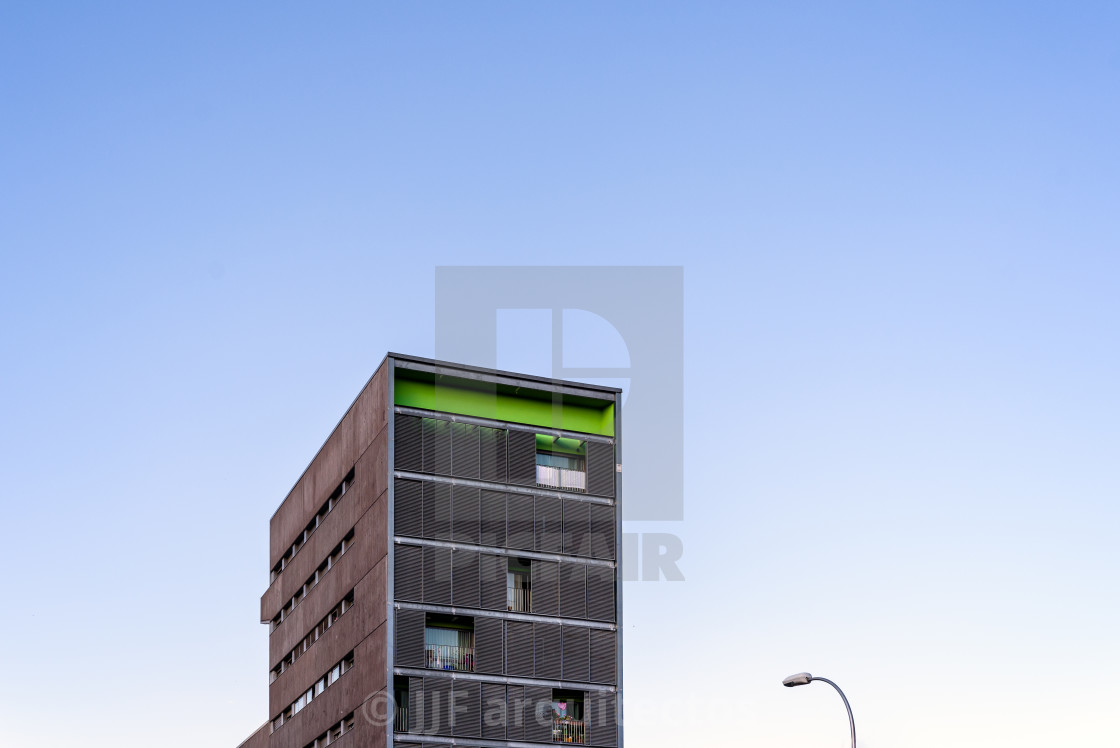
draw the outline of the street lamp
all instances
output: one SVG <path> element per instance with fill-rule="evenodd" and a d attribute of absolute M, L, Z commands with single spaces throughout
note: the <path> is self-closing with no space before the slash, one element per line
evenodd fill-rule
<path fill-rule="evenodd" d="M 813 681 L 822 681 L 832 686 L 840 695 L 844 703 L 849 718 L 851 734 L 851 744 L 852 748 L 856 748 L 856 733 L 853 714 L 849 703 L 843 692 L 836 683 L 826 678 L 814 676 L 807 672 L 803 672 L 789 676 L 782 681 L 783 685 L 787 687 L 792 687 L 805 685 Z"/>

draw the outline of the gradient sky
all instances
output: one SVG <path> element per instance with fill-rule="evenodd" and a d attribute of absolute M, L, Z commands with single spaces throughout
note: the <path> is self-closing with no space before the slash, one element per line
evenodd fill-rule
<path fill-rule="evenodd" d="M 825 685 L 786 691 L 781 677 L 803 669 L 836 679 L 851 696 L 864 747 L 1116 745 L 1120 622 L 1119 382 L 1120 7 L 1113 3 L 355 3 L 23 3 L 0 8 L 0 467 L 4 479 L 3 608 L 0 625 L 0 744 L 48 746 L 234 746 L 265 720 L 268 660 L 258 601 L 268 582 L 267 519 L 387 350 L 431 355 L 436 265 L 681 265 L 685 268 L 686 522 L 649 528 L 683 537 L 685 582 L 626 584 L 627 737 L 632 748 L 691 745 L 841 747 L 848 741 L 842 705 Z"/>

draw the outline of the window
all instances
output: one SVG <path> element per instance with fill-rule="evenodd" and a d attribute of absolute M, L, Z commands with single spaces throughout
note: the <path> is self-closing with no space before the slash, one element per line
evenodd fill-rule
<path fill-rule="evenodd" d="M 318 527 L 340 499 L 352 485 L 354 481 L 354 472 L 352 468 L 351 470 L 322 506 L 305 528 L 297 536 L 293 543 L 273 568 L 270 577 L 270 585 L 275 580 L 305 543 L 313 531 Z"/>
<path fill-rule="evenodd" d="M 408 678 L 398 676 L 394 678 L 394 699 L 395 707 L 394 732 L 408 732 L 410 728 L 409 725 L 409 685 Z"/>
<path fill-rule="evenodd" d="M 354 714 L 350 713 L 338 723 L 320 735 L 314 740 L 307 744 L 304 748 L 324 748 L 329 745 L 354 728 Z"/>
<path fill-rule="evenodd" d="M 552 708 L 553 742 L 582 744 L 586 742 L 586 735 L 584 715 L 584 692 L 555 689 L 553 693 Z"/>
<path fill-rule="evenodd" d="M 531 608 L 531 561 L 527 559 L 509 558 L 507 574 L 507 610 L 517 612 L 529 612 Z"/>
<path fill-rule="evenodd" d="M 586 492 L 586 442 L 566 437 L 557 437 L 538 434 L 536 438 L 536 482 L 538 486 L 554 488 L 566 491 Z"/>
<path fill-rule="evenodd" d="M 352 545 L 354 541 L 354 530 L 352 529 L 328 556 L 316 571 L 310 576 L 305 584 L 301 586 L 299 590 L 281 609 L 271 621 L 270 633 L 275 631 L 285 618 L 290 615 L 298 603 L 302 601 L 308 593 L 319 581 L 322 577 Z"/>
<path fill-rule="evenodd" d="M 279 715 L 271 721 L 271 731 L 274 732 L 285 724 L 317 697 L 343 674 L 353 667 L 354 661 L 354 653 L 350 652 L 327 675 L 322 677 Z M 339 723 L 338 730 L 343 731 L 350 728 L 345 727 L 346 719 Z M 339 674 L 332 680 L 329 675 L 336 672 Z M 315 746 L 319 739 L 308 745 Z M 346 718 L 351 720 L 352 727 L 352 714 Z M 329 736 L 320 736 L 329 740 Z M 320 745 L 329 744 L 324 742 Z"/>
<path fill-rule="evenodd" d="M 463 671 L 470 672 L 474 670 L 474 623 L 472 618 L 434 614 L 428 614 L 425 631 L 425 646 L 427 657 L 427 667 L 433 669 Z"/>

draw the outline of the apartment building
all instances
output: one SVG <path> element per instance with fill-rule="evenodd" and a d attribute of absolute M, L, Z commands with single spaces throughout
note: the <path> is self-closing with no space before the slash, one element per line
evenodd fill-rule
<path fill-rule="evenodd" d="M 621 458 L 620 392 L 616 389 L 492 370 L 389 353 L 270 520 L 270 584 L 261 599 L 261 621 L 269 626 L 269 720 L 241 745 L 245 748 L 381 748 L 537 746 L 565 743 L 621 748 L 622 671 L 620 538 Z"/>

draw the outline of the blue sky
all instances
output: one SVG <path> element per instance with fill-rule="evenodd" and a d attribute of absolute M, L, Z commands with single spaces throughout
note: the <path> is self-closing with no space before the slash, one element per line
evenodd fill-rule
<path fill-rule="evenodd" d="M 841 706 L 827 688 L 780 689 L 781 677 L 804 668 L 836 679 L 850 693 L 865 747 L 1103 744 L 1113 739 L 1118 647 L 1118 317 L 1120 9 L 1109 3 L 780 4 L 706 3 L 261 3 L 238 6 L 200 2 L 169 8 L 146 3 L 6 5 L 0 12 L 0 361 L 0 455 L 7 534 L 0 546 L 8 602 L 0 619 L 0 742 L 44 745 L 235 745 L 266 718 L 266 629 L 255 621 L 267 577 L 267 519 L 387 349 L 431 354 L 434 268 L 441 265 L 681 265 L 685 268 L 686 522 L 665 528 L 685 539 L 684 584 L 627 584 L 627 731 L 633 745 L 837 745 L 847 739 Z M 723 707 L 700 715 L 657 670 L 667 665 L 676 678 L 715 689 Z"/>

